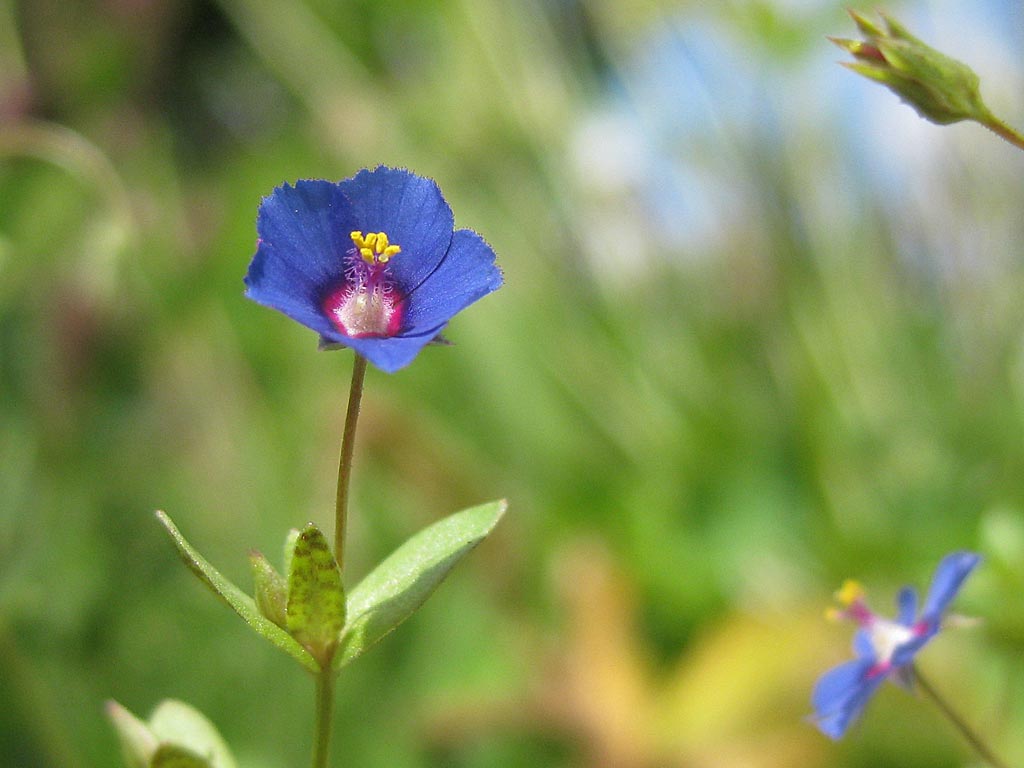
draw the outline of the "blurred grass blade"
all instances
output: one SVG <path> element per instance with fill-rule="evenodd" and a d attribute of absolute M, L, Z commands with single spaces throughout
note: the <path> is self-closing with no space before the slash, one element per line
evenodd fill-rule
<path fill-rule="evenodd" d="M 340 668 L 363 653 L 417 610 L 446 576 L 455 564 L 493 530 L 507 508 L 507 501 L 501 500 L 474 507 L 452 515 L 430 526 L 412 537 L 386 559 L 350 592 L 348 600 L 348 619 L 334 663 L 335 668 Z"/>
<path fill-rule="evenodd" d="M 166 513 L 157 511 L 157 518 L 170 534 L 185 564 L 215 593 L 220 597 L 259 634 L 279 648 L 292 656 L 311 672 L 315 673 L 319 672 L 319 666 L 310 653 L 284 630 L 262 615 L 258 609 L 254 600 L 222 575 L 187 542 Z"/>

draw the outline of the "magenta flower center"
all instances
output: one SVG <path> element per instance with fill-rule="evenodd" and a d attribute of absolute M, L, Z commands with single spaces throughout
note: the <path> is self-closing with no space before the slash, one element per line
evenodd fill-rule
<path fill-rule="evenodd" d="M 354 245 L 345 255 L 344 284 L 326 297 L 323 303 L 324 311 L 339 330 L 349 337 L 391 337 L 399 332 L 403 318 L 404 300 L 389 273 L 388 262 L 400 252 L 400 246 L 390 244 L 385 232 L 364 234 L 356 230 L 350 234 Z"/>

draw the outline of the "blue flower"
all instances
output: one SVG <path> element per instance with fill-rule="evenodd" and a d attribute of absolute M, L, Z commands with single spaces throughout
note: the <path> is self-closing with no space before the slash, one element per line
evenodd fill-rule
<path fill-rule="evenodd" d="M 912 682 L 911 665 L 914 657 L 940 630 L 943 613 L 967 577 L 980 561 L 980 556 L 970 552 L 956 552 L 945 557 L 938 566 L 921 612 L 917 614 L 917 593 L 912 587 L 903 587 L 898 596 L 898 617 L 894 620 L 883 618 L 872 612 L 865 603 L 863 589 L 857 582 L 847 581 L 836 595 L 843 608 L 830 610 L 830 617 L 851 619 L 860 626 L 854 638 L 855 659 L 830 670 L 819 679 L 813 692 L 814 722 L 821 731 L 833 739 L 841 738 L 847 729 L 858 717 L 872 695 L 885 679 L 892 677 L 907 685 Z"/>
<path fill-rule="evenodd" d="M 437 338 L 454 314 L 500 287 L 503 279 L 492 249 L 479 235 L 468 229 L 454 230 L 453 214 L 435 182 L 410 172 L 381 166 L 337 183 L 321 180 L 306 180 L 276 188 L 260 205 L 257 222 L 258 247 L 245 278 L 247 297 L 277 310 L 320 334 L 321 348 L 348 347 L 389 374 L 409 364 L 423 347 Z"/>

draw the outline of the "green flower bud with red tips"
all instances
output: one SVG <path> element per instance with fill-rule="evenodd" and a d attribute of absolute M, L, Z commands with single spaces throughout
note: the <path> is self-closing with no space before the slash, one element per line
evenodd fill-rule
<path fill-rule="evenodd" d="M 892 17 L 880 12 L 878 24 L 851 9 L 850 14 L 865 40 L 828 38 L 854 56 L 855 61 L 842 63 L 849 69 L 886 86 L 925 118 L 935 123 L 944 125 L 964 120 L 975 120 L 984 124 L 991 116 L 980 95 L 978 76 L 966 65 L 935 50 L 912 35 Z"/>

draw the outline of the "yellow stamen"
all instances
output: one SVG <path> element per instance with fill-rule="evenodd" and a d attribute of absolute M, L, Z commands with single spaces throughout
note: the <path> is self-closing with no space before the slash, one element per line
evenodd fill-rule
<path fill-rule="evenodd" d="M 865 588 L 858 582 L 854 580 L 846 580 L 835 594 L 835 598 L 842 606 L 848 606 L 864 598 L 866 594 Z"/>
<path fill-rule="evenodd" d="M 845 618 L 844 612 L 837 608 L 833 607 L 829 607 L 824 612 L 825 619 L 831 622 L 839 622 Z"/>
<path fill-rule="evenodd" d="M 386 264 L 390 259 L 401 251 L 400 245 L 390 244 L 387 234 L 383 232 L 370 232 L 365 235 L 360 231 L 351 231 L 350 237 L 358 249 L 362 258 L 369 264 Z"/>

